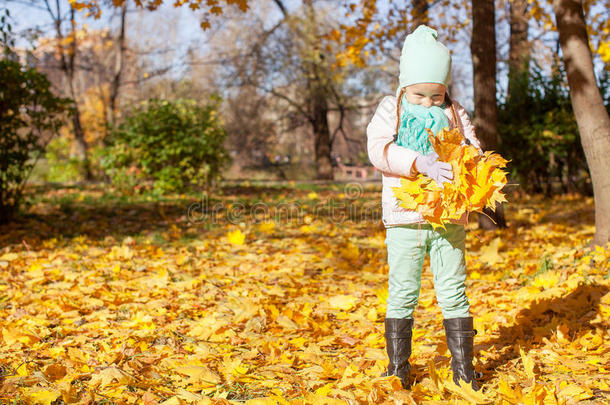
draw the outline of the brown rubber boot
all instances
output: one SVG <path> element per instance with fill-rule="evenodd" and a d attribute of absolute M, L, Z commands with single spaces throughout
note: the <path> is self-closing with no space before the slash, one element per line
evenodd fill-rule
<path fill-rule="evenodd" d="M 476 392 L 481 388 L 476 380 L 477 374 L 473 366 L 473 339 L 476 333 L 473 327 L 473 317 L 466 317 L 464 318 L 443 319 L 443 324 L 445 328 L 447 345 L 452 355 L 451 365 L 453 373 L 453 381 L 460 386 L 460 380 L 468 383 L 472 383 L 472 387 Z"/>
<path fill-rule="evenodd" d="M 400 378 L 402 385 L 405 389 L 409 386 L 409 382 L 411 366 L 408 360 L 411 354 L 411 346 L 413 319 L 389 318 L 385 318 L 385 331 L 386 347 L 389 360 L 388 370 L 381 376 L 389 376 L 394 375 Z"/>

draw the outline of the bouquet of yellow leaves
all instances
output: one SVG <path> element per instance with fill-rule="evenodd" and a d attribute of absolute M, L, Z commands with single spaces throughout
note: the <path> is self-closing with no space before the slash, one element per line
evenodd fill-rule
<path fill-rule="evenodd" d="M 458 129 L 451 130 L 443 129 L 436 136 L 429 130 L 429 139 L 440 160 L 452 164 L 453 180 L 450 184 L 445 182 L 442 189 L 433 179 L 419 173 L 415 179 L 401 178 L 401 186 L 392 188 L 400 206 L 408 210 L 418 211 L 434 228 L 443 227 L 445 223 L 451 220 L 459 220 L 467 212 L 477 211 L 481 213 L 485 206 L 495 211 L 496 202 L 506 202 L 502 189 L 507 182 L 506 173 L 502 169 L 509 162 L 496 153 L 487 152 L 480 156 L 478 149 L 471 145 L 461 145 L 463 137 Z"/>

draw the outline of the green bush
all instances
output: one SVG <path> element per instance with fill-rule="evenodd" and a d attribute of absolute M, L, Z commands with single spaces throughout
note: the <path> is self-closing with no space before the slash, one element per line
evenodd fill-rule
<path fill-rule="evenodd" d="M 544 75 L 540 68 L 536 66 L 528 72 L 524 71 L 514 81 L 514 86 L 507 100 L 500 104 L 498 125 L 500 138 L 499 152 L 512 161 L 509 165 L 512 177 L 518 181 L 521 187 L 529 191 L 549 193 L 553 192 L 553 183 L 559 183 L 562 191 L 587 191 L 588 170 L 571 104 L 564 72 L 555 67 L 553 75 L 549 77 Z"/>
<path fill-rule="evenodd" d="M 155 192 L 162 193 L 183 190 L 192 187 L 209 187 L 220 174 L 220 170 L 228 160 L 228 155 L 223 145 L 227 134 L 218 121 L 216 101 L 207 106 L 199 106 L 195 101 L 183 99 L 173 102 L 165 100 L 151 99 L 132 111 L 121 125 L 112 131 L 110 141 L 111 146 L 106 150 L 102 165 L 114 184 L 124 191 L 133 185 L 142 185 L 144 181 L 151 181 Z"/>
<path fill-rule="evenodd" d="M 50 84 L 46 77 L 34 69 L 22 67 L 18 62 L 2 59 L 0 63 L 0 130 L 0 223 L 7 222 L 11 219 L 19 206 L 25 184 L 37 160 L 44 151 L 46 144 L 64 123 L 65 114 L 68 110 L 70 100 L 56 97 L 50 92 Z"/>
<path fill-rule="evenodd" d="M 45 157 L 48 166 L 43 176 L 43 180 L 50 182 L 70 182 L 78 180 L 81 176 L 81 160 L 75 157 L 71 157 L 69 153 L 71 145 L 71 141 L 66 137 L 56 137 L 50 141 L 46 148 Z"/>

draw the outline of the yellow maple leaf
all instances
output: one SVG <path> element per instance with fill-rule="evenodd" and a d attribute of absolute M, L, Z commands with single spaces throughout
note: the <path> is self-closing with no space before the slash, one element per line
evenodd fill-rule
<path fill-rule="evenodd" d="M 457 131 L 442 131 L 437 138 L 435 137 L 430 129 L 427 129 L 429 133 L 429 138 L 433 148 L 437 153 L 441 161 L 448 162 L 458 161 L 463 149 L 461 147 L 462 135 Z"/>
<path fill-rule="evenodd" d="M 334 384 L 332 383 L 328 383 L 321 387 L 317 389 L 316 388 L 315 394 L 318 395 L 323 396 L 327 396 L 330 392 Z"/>
<path fill-rule="evenodd" d="M 343 405 L 347 402 L 345 400 L 329 397 L 312 393 L 308 393 L 306 397 L 306 403 L 314 405 Z"/>
<path fill-rule="evenodd" d="M 438 372 L 435 365 L 433 360 L 429 360 L 428 363 L 428 370 L 430 375 L 431 383 L 432 381 L 432 386 L 436 392 L 441 393 L 443 390 L 444 386 L 442 381 L 438 374 Z"/>
<path fill-rule="evenodd" d="M 502 238 L 498 237 L 486 245 L 481 248 L 480 253 L 479 260 L 484 263 L 491 266 L 496 265 L 504 260 L 502 256 L 498 252 L 501 243 L 501 239 Z"/>
<path fill-rule="evenodd" d="M 508 400 L 512 403 L 521 403 L 523 398 L 523 394 L 520 389 L 519 385 L 516 385 L 516 389 L 512 389 L 509 383 L 505 378 L 500 378 L 499 383 L 498 392 L 507 400 Z"/>
<path fill-rule="evenodd" d="M 331 308 L 335 309 L 344 310 L 348 310 L 352 308 L 355 304 L 357 300 L 355 296 L 349 295 L 337 295 L 329 298 L 329 303 Z"/>
<path fill-rule="evenodd" d="M 34 404 L 49 405 L 55 401 L 61 394 L 61 392 L 57 390 L 52 391 L 46 390 L 39 390 L 41 391 L 31 392 L 28 395 L 29 398 Z"/>
<path fill-rule="evenodd" d="M 500 170 L 506 166 L 507 161 L 498 154 L 488 151 L 481 155 L 478 149 L 471 145 L 461 145 L 463 137 L 458 129 L 450 130 L 442 129 L 436 137 L 431 132 L 429 138 L 431 143 L 440 160 L 444 162 L 449 162 L 452 166 L 454 178 L 453 182 L 445 184 L 442 190 L 433 180 L 422 174 L 413 179 L 401 178 L 400 186 L 392 189 L 402 208 L 419 212 L 425 220 L 436 228 L 440 227 L 444 228 L 444 224 L 453 220 L 460 220 L 467 211 L 482 211 L 484 207 L 495 209 L 497 203 L 507 202 L 501 190 L 507 181 L 505 172 Z"/>
<path fill-rule="evenodd" d="M 267 222 L 263 222 L 258 225 L 258 230 L 265 233 L 273 233 L 273 232 L 275 228 L 275 222 L 271 221 L 265 221 Z"/>
<path fill-rule="evenodd" d="M 548 271 L 538 276 L 533 280 L 531 284 L 532 286 L 547 289 L 551 288 L 557 285 L 560 281 L 561 277 L 557 272 L 553 271 Z"/>
<path fill-rule="evenodd" d="M 182 365 L 175 368 L 174 370 L 178 373 L 182 375 L 188 376 L 188 379 L 184 380 L 185 384 L 190 384 L 197 385 L 197 387 L 211 387 L 217 385 L 221 380 L 219 376 L 206 366 L 192 365 Z"/>
<path fill-rule="evenodd" d="M 530 356 L 524 352 L 522 348 L 520 348 L 520 354 L 525 371 L 529 379 L 535 379 L 535 375 L 534 371 L 535 363 L 531 356 Z"/>
<path fill-rule="evenodd" d="M 265 397 L 263 398 L 256 398 L 250 399 L 245 402 L 246 405 L 275 405 L 279 402 L 273 398 L 269 398 Z"/>
<path fill-rule="evenodd" d="M 227 234 L 227 238 L 230 243 L 237 245 L 243 245 L 245 241 L 245 234 L 242 233 L 241 230 L 237 229 L 238 230 L 228 232 Z"/>
<path fill-rule="evenodd" d="M 11 253 L 5 253 L 4 255 L 0 256 L 0 261 L 12 261 L 18 259 L 18 254 L 10 252 Z"/>
<path fill-rule="evenodd" d="M 472 404 L 482 404 L 489 403 L 489 400 L 483 392 L 479 391 L 474 391 L 471 384 L 461 381 L 459 386 L 455 384 L 452 380 L 448 380 L 445 384 L 446 388 L 453 393 L 458 395 Z"/>
<path fill-rule="evenodd" d="M 355 244 L 349 241 L 348 241 L 344 248 L 340 249 L 341 256 L 348 260 L 354 260 L 360 257 L 360 251 L 359 246 Z"/>
<path fill-rule="evenodd" d="M 91 386 L 95 386 L 100 383 L 100 388 L 103 388 L 112 384 L 114 380 L 120 385 L 127 384 L 131 382 L 132 378 L 121 370 L 116 367 L 107 367 L 92 377 L 89 383 Z"/>

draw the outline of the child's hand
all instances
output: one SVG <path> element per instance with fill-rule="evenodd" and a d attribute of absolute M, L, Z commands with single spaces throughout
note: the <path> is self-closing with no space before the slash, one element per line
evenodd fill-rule
<path fill-rule="evenodd" d="M 434 152 L 425 156 L 419 153 L 414 164 L 417 171 L 431 178 L 442 188 L 444 187 L 442 183 L 449 182 L 453 179 L 452 167 L 450 163 L 443 162 L 438 160 L 439 156 Z"/>

